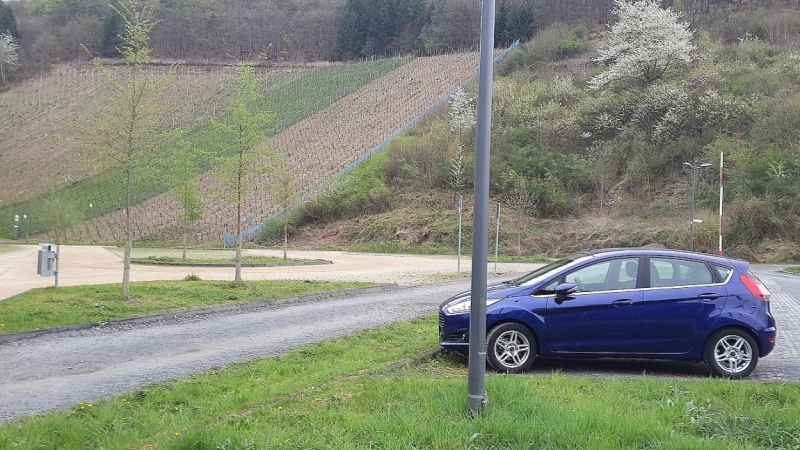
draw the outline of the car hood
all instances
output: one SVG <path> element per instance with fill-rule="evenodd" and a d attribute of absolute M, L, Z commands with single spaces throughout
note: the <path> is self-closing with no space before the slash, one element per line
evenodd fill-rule
<path fill-rule="evenodd" d="M 493 299 L 511 297 L 520 296 L 529 294 L 532 288 L 529 286 L 516 286 L 503 283 L 504 284 L 491 285 L 487 286 L 487 299 Z M 471 291 L 465 291 L 449 298 L 440 304 L 440 309 L 453 302 L 456 300 L 462 300 L 471 296 Z"/>

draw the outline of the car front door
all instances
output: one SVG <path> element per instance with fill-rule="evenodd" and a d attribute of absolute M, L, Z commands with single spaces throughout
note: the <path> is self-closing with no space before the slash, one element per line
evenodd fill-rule
<path fill-rule="evenodd" d="M 546 318 L 549 348 L 553 354 L 633 354 L 641 351 L 642 318 L 641 310 L 643 297 L 640 281 L 644 277 L 639 258 L 634 257 L 611 259 L 589 263 L 566 274 L 562 281 L 578 285 L 578 291 L 572 294 L 562 303 L 558 304 L 552 299 L 548 300 Z"/>
<path fill-rule="evenodd" d="M 647 265 L 648 271 L 649 288 L 644 290 L 643 326 L 643 352 L 651 354 L 678 355 L 700 350 L 703 344 L 702 340 L 719 317 L 727 299 L 727 291 L 719 277 L 714 275 L 710 267 L 704 261 L 681 258 L 662 258 L 650 257 Z"/>

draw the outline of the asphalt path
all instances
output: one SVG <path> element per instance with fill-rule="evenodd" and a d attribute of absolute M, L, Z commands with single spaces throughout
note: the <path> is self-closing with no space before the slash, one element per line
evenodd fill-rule
<path fill-rule="evenodd" d="M 157 382 L 260 356 L 281 354 L 290 349 L 394 322 L 435 313 L 441 300 L 469 288 L 469 279 L 402 288 L 390 291 L 244 311 L 212 314 L 134 325 L 114 326 L 46 335 L 0 345 L 0 421 L 10 420 L 45 411 L 62 409 L 81 401 L 90 402 Z M 779 266 L 753 266 L 753 270 L 772 292 L 771 307 L 779 326 L 778 345 L 772 354 L 761 360 L 747 381 L 800 381 L 800 300 L 800 277 L 778 272 Z M 545 359 L 539 358 L 530 374 L 549 374 L 555 371 L 568 375 L 619 378 L 649 376 L 692 379 L 709 376 L 704 365 L 692 362 L 597 359 L 591 360 Z"/>

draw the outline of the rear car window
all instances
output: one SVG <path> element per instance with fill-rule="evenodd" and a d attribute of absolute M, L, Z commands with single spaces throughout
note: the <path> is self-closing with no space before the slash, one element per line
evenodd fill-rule
<path fill-rule="evenodd" d="M 733 269 L 729 267 L 720 265 L 714 265 L 714 269 L 717 273 L 718 274 L 720 279 L 724 282 L 726 282 L 733 271 Z"/>
<path fill-rule="evenodd" d="M 685 286 L 709 284 L 714 282 L 713 274 L 705 263 L 700 261 L 671 258 L 650 258 L 650 282 L 652 287 L 664 287 Z"/>

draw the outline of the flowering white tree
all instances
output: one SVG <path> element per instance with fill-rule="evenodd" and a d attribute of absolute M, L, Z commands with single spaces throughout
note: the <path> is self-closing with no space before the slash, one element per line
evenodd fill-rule
<path fill-rule="evenodd" d="M 450 115 L 450 124 L 452 130 L 467 129 L 476 126 L 476 112 L 473 99 L 459 86 L 453 94 L 450 102 L 451 106 Z"/>
<path fill-rule="evenodd" d="M 680 21 L 682 14 L 663 8 L 654 0 L 641 0 L 630 2 L 626 0 L 614 0 L 615 7 L 614 12 L 619 20 L 612 26 L 609 39 L 600 46 L 598 55 L 594 60 L 608 65 L 608 69 L 592 78 L 589 82 L 590 89 L 598 89 L 608 83 L 620 79 L 633 79 L 638 81 L 644 86 L 662 77 L 667 71 L 691 64 L 694 58 L 693 53 L 697 48 L 691 41 L 693 33 L 688 24 Z"/>
<path fill-rule="evenodd" d="M 7 85 L 6 72 L 15 69 L 19 67 L 17 49 L 18 51 L 18 45 L 15 41 L 14 37 L 9 33 L 0 34 L 0 79 L 2 77 L 3 85 Z"/>

